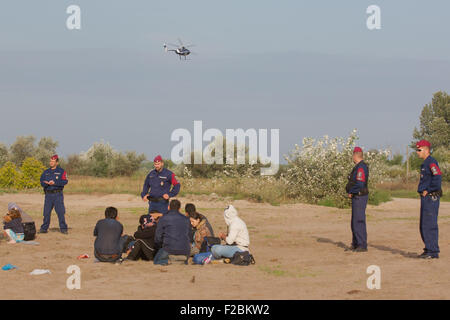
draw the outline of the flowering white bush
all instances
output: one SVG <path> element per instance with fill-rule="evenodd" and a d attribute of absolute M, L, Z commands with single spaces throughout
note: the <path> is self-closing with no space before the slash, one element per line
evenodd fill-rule
<path fill-rule="evenodd" d="M 289 164 L 288 170 L 282 177 L 287 186 L 288 197 L 311 203 L 319 203 L 322 201 L 331 201 L 333 205 L 340 207 L 344 207 L 348 205 L 348 196 L 345 190 L 345 186 L 348 180 L 348 176 L 354 165 L 352 161 L 352 154 L 355 142 L 358 138 L 355 130 L 353 130 L 347 140 L 341 137 L 333 138 L 326 136 L 318 140 L 311 138 L 304 138 L 302 149 L 297 144 L 294 150 L 287 156 L 285 157 Z M 386 165 L 383 160 L 383 156 L 386 157 L 389 152 L 380 150 L 375 152 L 364 152 L 364 159 L 369 167 L 369 191 L 380 180 L 384 173 Z"/>

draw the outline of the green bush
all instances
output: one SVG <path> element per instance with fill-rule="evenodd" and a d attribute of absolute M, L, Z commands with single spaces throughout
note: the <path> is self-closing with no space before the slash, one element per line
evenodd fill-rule
<path fill-rule="evenodd" d="M 17 181 L 20 176 L 20 174 L 17 170 L 15 164 L 8 160 L 2 168 L 0 168 L 0 187 L 5 188 L 12 188 L 16 187 L 16 185 Z"/>
<path fill-rule="evenodd" d="M 39 160 L 29 157 L 24 160 L 22 165 L 20 169 L 21 173 L 17 181 L 17 189 L 29 189 L 36 188 L 40 186 L 40 177 L 45 169 L 45 166 Z"/>

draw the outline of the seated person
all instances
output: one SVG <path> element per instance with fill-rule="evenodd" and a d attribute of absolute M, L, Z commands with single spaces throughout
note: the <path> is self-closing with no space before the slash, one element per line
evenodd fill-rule
<path fill-rule="evenodd" d="M 249 251 L 248 247 L 250 242 L 249 237 L 248 230 L 246 225 L 244 221 L 238 217 L 238 213 L 236 209 L 230 204 L 224 211 L 224 218 L 226 223 L 228 227 L 228 234 L 220 233 L 219 237 L 226 242 L 226 245 L 212 245 L 211 251 L 215 259 L 226 258 L 232 258 L 235 253 L 238 252 Z"/>
<path fill-rule="evenodd" d="M 155 245 L 160 247 L 154 259 L 154 264 L 165 265 L 169 264 L 169 255 L 185 256 L 184 261 L 186 264 L 190 253 L 190 240 L 189 236 L 191 227 L 189 218 L 179 212 L 181 205 L 180 201 L 175 199 L 170 201 L 169 207 L 169 211 L 159 219 L 156 230 L 155 239 Z"/>
<path fill-rule="evenodd" d="M 214 237 L 214 232 L 212 227 L 207 218 L 202 214 L 197 212 L 196 209 L 195 205 L 191 203 L 187 203 L 189 204 L 186 204 L 185 209 L 186 215 L 189 217 L 191 213 L 196 212 L 200 215 L 201 219 L 206 221 L 206 225 L 212 237 Z M 194 232 L 193 230 L 192 235 Z"/>
<path fill-rule="evenodd" d="M 135 240 L 130 252 L 126 259 L 129 260 L 137 260 L 140 258 L 147 261 L 153 260 L 155 253 L 155 245 L 154 241 L 156 229 L 156 221 L 150 213 L 146 215 L 142 215 L 139 220 L 140 225 L 139 225 L 137 230 L 134 234 Z"/>
<path fill-rule="evenodd" d="M 13 208 L 9 210 L 6 216 L 4 216 L 4 235 L 9 239 L 8 243 L 12 244 L 15 243 L 20 242 L 24 240 L 24 231 L 21 217 L 20 212 L 17 208 Z"/>
<path fill-rule="evenodd" d="M 10 202 L 9 204 L 8 202 L 8 211 L 9 211 L 14 208 L 18 210 L 20 212 L 21 220 L 24 231 L 24 241 L 28 241 L 36 239 L 35 238 L 36 232 L 36 228 L 35 223 L 31 217 L 25 212 L 14 202 Z"/>
<path fill-rule="evenodd" d="M 94 235 L 96 238 L 94 245 L 94 256 L 101 262 L 115 262 L 119 260 L 124 249 L 128 236 L 123 236 L 123 225 L 118 220 L 118 210 L 114 207 L 108 207 L 105 211 L 105 219 L 99 220 L 96 225 L 94 231 Z"/>
<path fill-rule="evenodd" d="M 193 256 L 199 253 L 202 246 L 203 240 L 204 242 L 205 237 L 210 237 L 211 235 L 210 231 L 206 224 L 206 218 L 202 218 L 200 214 L 196 212 L 190 212 L 189 215 L 191 225 L 194 230 L 193 241 L 191 247 L 191 251 L 190 255 Z"/>

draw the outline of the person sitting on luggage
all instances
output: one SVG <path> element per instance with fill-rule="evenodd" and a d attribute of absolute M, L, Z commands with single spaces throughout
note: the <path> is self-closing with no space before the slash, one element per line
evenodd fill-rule
<path fill-rule="evenodd" d="M 176 256 L 174 258 L 184 259 L 183 262 L 186 263 L 190 253 L 190 240 L 189 236 L 191 227 L 189 218 L 179 212 L 181 205 L 180 201 L 175 199 L 170 201 L 169 207 L 169 211 L 159 219 L 156 230 L 155 239 L 155 244 L 160 248 L 154 258 L 154 264 L 167 265 L 172 258 L 170 255 Z"/>
<path fill-rule="evenodd" d="M 202 220 L 204 220 L 206 221 L 206 225 L 212 237 L 214 237 L 214 232 L 212 227 L 208 220 L 203 214 L 199 213 L 198 213 L 194 204 L 190 203 L 189 203 L 185 205 L 185 209 L 186 215 L 187 216 L 189 217 L 191 213 L 197 212 Z M 193 229 L 192 235 L 194 234 L 194 230 Z"/>
<path fill-rule="evenodd" d="M 200 215 L 199 213 L 195 212 L 190 212 L 189 215 L 191 225 L 194 230 L 193 241 L 191 246 L 191 250 L 190 255 L 193 256 L 199 253 L 202 246 L 203 241 L 205 241 L 205 237 L 210 237 L 212 236 L 210 231 L 206 224 L 207 220 Z"/>
<path fill-rule="evenodd" d="M 123 236 L 123 225 L 118 220 L 118 210 L 114 207 L 107 207 L 105 211 L 105 219 L 99 220 L 96 225 L 94 231 L 94 235 L 96 238 L 94 245 L 94 256 L 101 262 L 115 262 L 119 260 L 124 249 L 128 236 Z"/>
<path fill-rule="evenodd" d="M 155 253 L 155 245 L 154 241 L 156 229 L 156 221 L 151 214 L 147 214 L 141 216 L 139 220 L 139 225 L 137 230 L 134 234 L 135 240 L 130 252 L 126 259 L 129 260 L 137 260 L 141 259 L 147 261 L 153 260 Z"/>
<path fill-rule="evenodd" d="M 22 225 L 24 229 L 24 241 L 27 241 L 34 240 L 36 235 L 36 228 L 35 223 L 31 217 L 25 212 L 21 209 L 21 207 L 14 202 L 10 202 L 9 204 L 8 202 L 8 211 L 15 208 L 16 209 L 20 212 L 21 219 L 22 221 Z"/>
<path fill-rule="evenodd" d="M 7 215 L 3 217 L 4 223 L 4 235 L 9 239 L 8 243 L 12 244 L 15 243 L 20 242 L 24 240 L 24 231 L 21 217 L 20 212 L 17 208 L 13 208 L 8 211 Z"/>
<path fill-rule="evenodd" d="M 220 233 L 219 237 L 225 241 L 226 245 L 212 245 L 211 251 L 215 259 L 226 258 L 232 258 L 236 252 L 240 252 L 249 251 L 248 247 L 250 242 L 248 230 L 246 225 L 244 221 L 238 217 L 238 213 L 236 209 L 230 204 L 224 211 L 224 218 L 226 223 L 228 227 L 228 234 Z"/>

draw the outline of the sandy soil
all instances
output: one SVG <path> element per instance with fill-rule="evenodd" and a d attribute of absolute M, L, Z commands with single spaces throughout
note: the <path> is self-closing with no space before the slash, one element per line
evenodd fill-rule
<path fill-rule="evenodd" d="M 231 201 L 249 227 L 252 251 L 257 265 L 246 267 L 227 265 L 171 265 L 166 267 L 156 266 L 149 262 L 128 262 L 121 265 L 94 263 L 93 254 L 93 229 L 97 220 L 103 218 L 105 206 L 117 206 L 126 234 L 133 234 L 137 226 L 138 217 L 146 212 L 146 205 L 137 197 L 129 195 L 66 195 L 65 199 L 70 235 L 63 235 L 58 232 L 56 214 L 52 213 L 52 221 L 50 233 L 38 236 L 39 247 L 21 244 L 9 245 L 4 239 L 0 243 L 0 266 L 10 263 L 20 268 L 16 270 L 0 271 L 0 281 L 4 289 L 0 293 L 0 299 L 450 299 L 450 203 L 441 203 L 439 219 L 441 258 L 437 260 L 420 260 L 413 257 L 422 252 L 423 245 L 419 232 L 419 200 L 409 199 L 398 199 L 367 210 L 369 243 L 369 253 L 344 252 L 344 248 L 351 242 L 350 211 L 302 204 L 275 206 L 251 203 L 246 201 Z M 181 199 L 183 207 L 188 200 L 194 202 L 201 213 L 206 214 L 216 232 L 224 231 L 223 209 L 228 203 L 203 196 Z M 15 201 L 35 219 L 38 229 L 42 221 L 43 194 L 2 194 L 0 198 L 0 207 L 6 211 L 8 201 Z M 69 275 L 66 271 L 69 265 L 78 265 L 81 269 L 81 290 L 67 290 L 66 282 Z M 370 264 L 381 267 L 381 290 L 369 290 L 366 285 L 369 275 L 365 272 Z M 50 269 L 52 274 L 35 276 L 28 274 L 34 269 Z M 92 257 L 85 260 L 76 260 L 78 255 L 88 253 Z"/>

